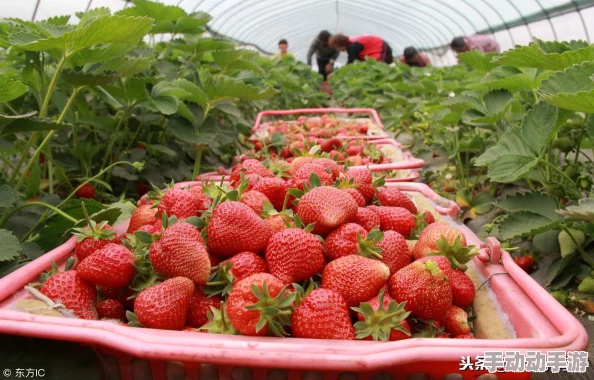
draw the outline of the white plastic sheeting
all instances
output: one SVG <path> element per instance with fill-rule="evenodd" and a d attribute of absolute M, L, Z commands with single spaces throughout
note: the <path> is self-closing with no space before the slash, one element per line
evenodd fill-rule
<path fill-rule="evenodd" d="M 272 53 L 276 51 L 278 39 L 284 38 L 289 41 L 289 49 L 299 59 L 304 59 L 310 44 L 320 30 L 326 29 L 334 33 L 339 32 L 349 35 L 366 34 L 378 34 L 390 43 L 397 57 L 407 45 L 431 51 L 430 57 L 434 65 L 444 65 L 456 63 L 455 57 L 447 48 L 435 49 L 439 47 L 447 47 L 453 37 L 474 34 L 478 32 L 489 34 L 497 39 L 504 51 L 518 44 L 527 44 L 535 37 L 547 40 L 590 39 L 594 32 L 594 0 L 353 0 L 159 0 L 164 4 L 183 7 L 187 12 L 202 11 L 210 13 L 214 18 L 209 25 L 213 30 L 236 40 L 256 45 L 263 51 Z M 54 16 L 84 11 L 89 8 L 110 7 L 114 12 L 132 4 L 123 0 L 0 0 L 0 17 L 14 17 L 39 20 Z"/>

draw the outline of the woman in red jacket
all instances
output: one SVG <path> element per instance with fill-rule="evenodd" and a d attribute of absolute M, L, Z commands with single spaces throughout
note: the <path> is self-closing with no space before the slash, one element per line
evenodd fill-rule
<path fill-rule="evenodd" d="M 366 57 L 369 57 L 388 64 L 392 64 L 393 60 L 392 50 L 388 43 L 386 42 L 380 37 L 372 35 L 360 35 L 352 37 L 349 37 L 343 34 L 338 34 L 330 37 L 330 46 L 335 49 L 341 51 L 347 51 L 348 55 L 348 59 L 347 64 L 355 61 L 356 60 L 364 61 Z"/>

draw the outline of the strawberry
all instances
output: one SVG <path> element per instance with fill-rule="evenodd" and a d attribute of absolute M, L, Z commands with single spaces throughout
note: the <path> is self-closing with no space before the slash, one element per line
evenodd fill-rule
<path fill-rule="evenodd" d="M 404 193 L 397 189 L 392 187 L 384 188 L 378 191 L 378 200 L 381 206 L 400 207 L 405 208 L 413 214 L 417 214 L 418 210 L 416 206 L 412 200 Z"/>
<path fill-rule="evenodd" d="M 320 144 L 321 150 L 326 153 L 330 153 L 332 151 L 336 149 L 339 149 L 342 145 L 342 144 L 341 140 L 335 137 L 324 141 Z"/>
<path fill-rule="evenodd" d="M 444 223 L 438 222 L 429 225 L 422 231 L 412 253 L 415 260 L 433 254 L 446 256 L 452 263 L 456 267 L 465 268 L 465 265 L 475 254 L 472 246 L 468 247 L 465 236 L 458 230 Z"/>
<path fill-rule="evenodd" d="M 406 237 L 408 237 L 415 226 L 415 219 L 413 214 L 412 214 L 406 209 L 399 207 L 379 206 L 370 206 L 369 209 L 376 213 L 380 220 L 380 230 L 385 231 L 392 230 L 397 232 Z"/>
<path fill-rule="evenodd" d="M 163 232 L 160 241 L 152 243 L 149 252 L 149 257 L 155 271 L 168 277 L 175 277 L 179 276 L 189 278 L 197 285 L 203 285 L 207 283 L 210 275 L 210 261 L 208 253 L 198 231 L 194 226 L 184 222 L 179 222 L 166 228 Z"/>
<path fill-rule="evenodd" d="M 373 176 L 371 171 L 367 169 L 351 169 L 346 172 L 346 179 L 349 180 L 353 179 L 354 183 L 358 185 L 368 184 L 372 184 L 373 180 Z"/>
<path fill-rule="evenodd" d="M 362 208 L 365 207 L 366 203 L 365 198 L 354 188 L 346 188 L 342 190 L 350 194 L 357 203 L 358 207 Z"/>
<path fill-rule="evenodd" d="M 452 289 L 453 303 L 455 305 L 466 309 L 471 306 L 475 295 L 475 289 L 474 284 L 470 278 L 462 271 L 452 268 L 451 262 L 445 256 L 428 256 L 415 261 L 417 262 L 424 263 L 430 260 L 436 263 L 440 269 L 446 276 Z"/>
<path fill-rule="evenodd" d="M 173 330 L 182 330 L 185 326 L 186 318 L 192 296 L 195 289 L 194 283 L 189 279 L 182 277 L 175 277 L 143 290 L 134 301 L 134 311 L 139 321 L 144 327 L 149 328 Z"/>
<path fill-rule="evenodd" d="M 324 242 L 324 252 L 328 260 L 334 260 L 340 257 L 358 254 L 360 249 L 359 242 L 367 237 L 367 231 L 359 225 L 354 223 L 346 223 L 332 231 L 326 238 Z"/>
<path fill-rule="evenodd" d="M 153 224 L 149 224 L 142 226 L 135 231 L 140 231 L 149 233 L 151 235 L 160 234 L 162 229 L 162 226 L 157 226 L 156 223 Z M 159 221 L 160 225 L 161 221 Z"/>
<path fill-rule="evenodd" d="M 97 287 L 102 297 L 106 299 L 112 299 L 116 300 L 119 299 L 120 295 L 122 294 L 123 290 L 122 288 L 114 288 L 98 285 Z"/>
<path fill-rule="evenodd" d="M 340 163 L 344 162 L 345 158 L 343 154 L 339 151 L 335 150 L 333 150 L 329 152 L 329 156 L 330 158 L 338 163 Z"/>
<path fill-rule="evenodd" d="M 88 183 L 83 185 L 76 191 L 76 194 L 77 198 L 82 199 L 91 199 L 95 197 L 96 191 L 93 185 L 92 185 Z"/>
<path fill-rule="evenodd" d="M 242 252 L 220 263 L 222 267 L 229 263 L 231 264 L 230 274 L 238 281 L 246 277 L 259 273 L 268 273 L 267 263 L 259 256 L 252 252 Z"/>
<path fill-rule="evenodd" d="M 411 338 L 411 329 L 406 319 L 410 313 L 404 310 L 405 304 L 399 304 L 393 300 L 381 289 L 379 295 L 364 303 L 361 303 L 358 308 L 351 308 L 358 313 L 357 315 L 359 322 L 354 325 L 357 335 L 357 339 L 388 341 L 395 341 Z"/>
<path fill-rule="evenodd" d="M 423 219 L 424 221 L 427 225 L 432 224 L 436 222 L 436 220 L 433 214 L 429 211 L 425 211 L 423 215 Z"/>
<path fill-rule="evenodd" d="M 315 289 L 305 296 L 296 308 L 291 318 L 292 336 L 299 338 L 322 339 L 353 340 L 356 336 L 350 319 L 348 305 L 340 294 L 332 290 L 326 289 Z"/>
<path fill-rule="evenodd" d="M 365 228 L 368 232 L 374 228 L 380 226 L 380 219 L 378 215 L 373 211 L 367 208 L 359 207 L 357 215 L 354 222 L 360 225 Z"/>
<path fill-rule="evenodd" d="M 158 212 L 160 216 L 165 211 L 169 217 L 174 216 L 180 219 L 184 219 L 198 215 L 198 212 L 206 210 L 204 203 L 195 195 L 191 191 L 175 188 L 168 190 L 162 197 L 158 206 Z"/>
<path fill-rule="evenodd" d="M 351 222 L 355 219 L 358 208 L 355 200 L 348 194 L 338 189 L 328 186 L 320 186 L 312 189 L 301 197 L 296 208 L 296 212 L 305 224 L 315 223 L 313 231 L 315 234 L 325 235 L 335 228 L 343 224 Z"/>
<path fill-rule="evenodd" d="M 530 255 L 523 255 L 525 256 L 517 257 L 513 257 L 514 262 L 522 269 L 526 272 L 529 273 L 531 272 L 533 267 L 535 263 L 534 259 L 535 258 Z"/>
<path fill-rule="evenodd" d="M 319 159 L 315 159 L 314 163 L 318 164 L 323 165 L 328 172 L 331 173 L 332 177 L 333 180 L 339 177 L 339 176 L 343 171 L 341 167 L 334 160 L 327 158 L 317 158 Z"/>
<path fill-rule="evenodd" d="M 80 262 L 77 268 L 77 275 L 85 281 L 97 285 L 115 288 L 122 288 L 128 285 L 135 275 L 134 260 L 134 254 L 127 248 L 121 245 L 110 243 L 106 246 L 90 255 Z"/>
<path fill-rule="evenodd" d="M 414 262 L 395 273 L 390 279 L 389 286 L 390 295 L 398 302 L 406 302 L 406 310 L 410 311 L 412 316 L 429 320 L 442 320 L 445 316 L 452 303 L 452 292 L 449 284 L 447 278 L 434 261 L 429 260 L 424 263 L 418 262 Z"/>
<path fill-rule="evenodd" d="M 383 238 L 375 245 L 381 250 L 380 255 L 381 255 L 380 260 L 381 261 L 388 266 L 391 275 L 397 272 L 397 271 L 410 264 L 412 255 L 403 236 L 396 232 L 392 231 L 385 231 L 383 234 Z"/>
<path fill-rule="evenodd" d="M 577 290 L 581 293 L 590 294 L 594 294 L 594 278 L 592 277 L 586 277 L 578 286 Z"/>
<path fill-rule="evenodd" d="M 264 207 L 264 202 L 270 202 L 270 200 L 263 194 L 257 191 L 251 190 L 246 192 L 241 195 L 240 202 L 245 204 L 249 206 L 257 215 L 261 215 Z"/>
<path fill-rule="evenodd" d="M 463 335 L 455 336 L 454 339 L 475 339 L 475 337 L 471 335 L 467 334 L 468 335 Z"/>
<path fill-rule="evenodd" d="M 266 223 L 270 226 L 273 232 L 273 234 L 281 231 L 287 228 L 285 221 L 284 216 L 280 214 L 276 214 L 269 217 L 269 218 L 265 219 Z"/>
<path fill-rule="evenodd" d="M 136 186 L 137 191 L 138 195 L 142 197 L 143 196 L 148 193 L 151 189 L 151 186 L 147 183 L 138 183 Z"/>
<path fill-rule="evenodd" d="M 73 312 L 78 317 L 83 319 L 94 320 L 98 319 L 96 307 L 97 291 L 95 286 L 86 282 L 77 275 L 77 271 L 73 270 L 69 270 L 64 272 L 58 273 L 49 278 L 43 285 L 40 292 L 55 302 L 60 303 Z"/>
<path fill-rule="evenodd" d="M 207 227 L 208 241 L 208 246 L 212 253 L 222 258 L 227 258 L 243 251 L 249 251 L 258 254 L 265 250 L 269 239 L 272 234 L 272 230 L 269 224 L 262 219 L 248 206 L 242 203 L 234 201 L 227 201 L 217 205 L 214 209 L 209 223 Z"/>
<path fill-rule="evenodd" d="M 466 312 L 461 308 L 456 306 L 451 306 L 448 310 L 443 320 L 443 325 L 446 332 L 452 336 L 469 335 L 470 333 L 470 327 L 468 323 L 468 316 Z"/>
<path fill-rule="evenodd" d="M 406 240 L 408 246 L 410 251 L 411 251 L 412 254 L 412 250 L 413 252 L 415 246 L 417 242 L 417 240 Z"/>
<path fill-rule="evenodd" d="M 384 286 L 389 277 L 389 268 L 384 264 L 376 260 L 357 255 L 349 255 L 337 259 L 327 264 L 324 268 L 322 274 L 322 288 L 334 290 L 343 296 L 349 307 L 357 305 L 369 299 L 378 294 L 380 289 Z"/>
<path fill-rule="evenodd" d="M 270 201 L 276 210 L 280 211 L 283 207 L 284 200 L 288 189 L 289 188 L 288 183 L 281 178 L 274 177 L 272 178 L 260 178 L 253 186 L 252 190 L 258 191 L 266 196 Z"/>
<path fill-rule="evenodd" d="M 132 214 L 128 228 L 126 233 L 132 233 L 136 231 L 141 227 L 145 225 L 152 224 L 157 220 L 156 215 L 156 210 L 150 205 L 142 205 L 137 208 Z"/>
<path fill-rule="evenodd" d="M 238 185 L 240 182 L 241 173 L 242 174 L 247 177 L 248 175 L 253 174 L 257 175 L 259 177 L 274 177 L 274 173 L 270 170 L 263 166 L 258 160 L 252 159 L 248 159 L 243 162 L 237 167 L 233 170 L 230 176 L 230 181 L 231 185 Z"/>
<path fill-rule="evenodd" d="M 292 174 L 292 175 L 297 172 L 300 168 L 302 166 L 308 163 L 314 162 L 314 158 L 310 156 L 298 156 L 300 157 L 295 157 L 291 164 L 290 174 Z"/>
<path fill-rule="evenodd" d="M 201 287 L 196 287 L 192 296 L 190 302 L 186 317 L 186 325 L 198 328 L 202 327 L 208 321 L 207 314 L 211 309 L 209 308 L 213 307 L 219 309 L 221 305 L 221 298 L 217 296 L 207 297 L 204 291 Z"/>
<path fill-rule="evenodd" d="M 265 273 L 260 273 L 245 278 L 235 284 L 228 298 L 226 308 L 230 322 L 241 334 L 251 336 L 265 336 L 269 331 L 278 336 L 285 335 L 284 327 L 290 323 L 289 317 L 294 299 L 294 294 L 288 294 L 282 282 L 271 274 Z"/>
<path fill-rule="evenodd" d="M 107 299 L 98 303 L 96 307 L 99 319 L 108 319 L 125 320 L 126 315 L 126 311 L 122 303 L 117 300 L 111 299 Z"/>
<path fill-rule="evenodd" d="M 266 260 L 271 274 L 286 284 L 301 282 L 313 276 L 321 270 L 324 264 L 324 256 L 322 250 L 322 243 L 318 240 L 316 236 L 299 228 L 289 228 L 275 234 L 269 240 L 265 255 Z"/>
<path fill-rule="evenodd" d="M 310 177 L 314 173 L 318 176 L 322 185 L 330 185 L 333 181 L 333 177 L 331 171 L 322 164 L 315 162 L 306 163 L 293 173 L 292 178 L 293 185 L 302 191 L 304 185 L 309 184 Z"/>
<path fill-rule="evenodd" d="M 560 252 L 562 257 L 565 257 L 577 251 L 578 249 L 578 245 L 581 247 L 585 242 L 585 236 L 584 232 L 579 230 L 573 229 L 568 229 L 569 233 L 563 229 L 558 236 L 558 240 L 560 247 Z M 577 246 L 569 235 L 570 232 L 574 239 L 577 242 Z"/>
<path fill-rule="evenodd" d="M 89 255 L 111 243 L 117 243 L 119 240 L 113 227 L 112 227 L 105 222 L 99 224 L 89 219 L 87 214 L 86 216 L 88 222 L 87 227 L 75 229 L 75 233 L 72 234 L 77 237 L 77 240 L 74 248 L 77 259 L 81 261 Z M 86 215 L 86 208 L 84 212 Z"/>

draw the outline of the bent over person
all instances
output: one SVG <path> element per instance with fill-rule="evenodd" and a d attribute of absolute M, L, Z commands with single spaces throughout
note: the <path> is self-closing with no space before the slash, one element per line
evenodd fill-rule
<path fill-rule="evenodd" d="M 425 67 L 430 64 L 429 58 L 425 54 L 418 52 L 416 48 L 412 47 L 407 47 L 404 51 L 402 57 L 400 57 L 400 62 L 404 63 L 412 67 Z"/>
<path fill-rule="evenodd" d="M 329 41 L 331 34 L 327 30 L 323 30 L 312 43 L 307 55 L 307 63 L 310 67 L 312 64 L 312 56 L 316 53 L 317 64 L 319 73 L 324 76 L 324 80 L 326 80 L 328 75 L 333 69 L 334 63 L 339 54 L 339 51 L 329 46 Z"/>
<path fill-rule="evenodd" d="M 350 37 L 343 34 L 338 34 L 330 38 L 330 46 L 340 51 L 346 51 L 348 54 L 347 64 L 354 62 L 356 60 L 363 61 L 368 57 L 372 58 L 384 63 L 391 64 L 393 61 L 392 49 L 386 41 L 380 37 L 372 35 L 361 35 Z"/>

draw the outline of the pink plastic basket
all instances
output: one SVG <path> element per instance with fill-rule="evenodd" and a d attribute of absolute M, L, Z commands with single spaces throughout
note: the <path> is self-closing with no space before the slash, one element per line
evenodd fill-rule
<path fill-rule="evenodd" d="M 254 133 L 260 130 L 263 126 L 262 119 L 267 116 L 279 116 L 305 114 L 328 114 L 332 113 L 349 114 L 363 114 L 370 115 L 374 123 L 382 129 L 384 128 L 378 113 L 375 109 L 367 108 L 315 108 L 311 109 L 276 110 L 269 110 L 260 112 L 257 116 L 252 132 Z M 352 138 L 369 139 L 375 139 L 389 137 L 387 133 L 383 132 L 381 134 L 377 135 L 340 136 L 339 138 L 348 139 Z"/>
<path fill-rule="evenodd" d="M 447 374 L 458 373 L 465 379 L 475 379 L 482 373 L 475 371 L 458 371 L 461 357 L 483 355 L 485 350 L 498 351 L 570 351 L 583 350 L 587 345 L 587 335 L 582 325 L 527 274 L 514 263 L 510 255 L 500 249 L 497 239 L 489 238 L 484 244 L 466 227 L 449 219 L 448 223 L 456 226 L 466 237 L 468 243 L 481 247 L 481 252 L 472 262 L 475 268 L 487 281 L 496 302 L 508 318 L 518 339 L 498 340 L 486 340 L 414 339 L 392 342 L 348 341 L 329 341 L 288 338 L 232 336 L 132 328 L 103 321 L 93 321 L 34 315 L 11 309 L 15 301 L 26 296 L 23 287 L 37 278 L 40 273 L 50 268 L 51 260 L 63 265 L 65 260 L 73 254 L 74 238 L 15 272 L 0 280 L 0 333 L 78 342 L 91 345 L 99 355 L 104 371 L 104 379 L 306 379 L 406 379 L 416 374 L 426 374 L 431 379 L 441 379 Z M 447 214 L 454 214 L 458 209 L 442 199 L 424 184 L 390 184 L 406 191 L 419 192 L 442 205 Z M 497 379 L 529 379 L 529 373 L 497 373 Z M 125 222 L 117 226 L 117 231 L 122 234 L 129 224 Z M 190 182 L 177 185 L 182 187 L 199 184 Z"/>

